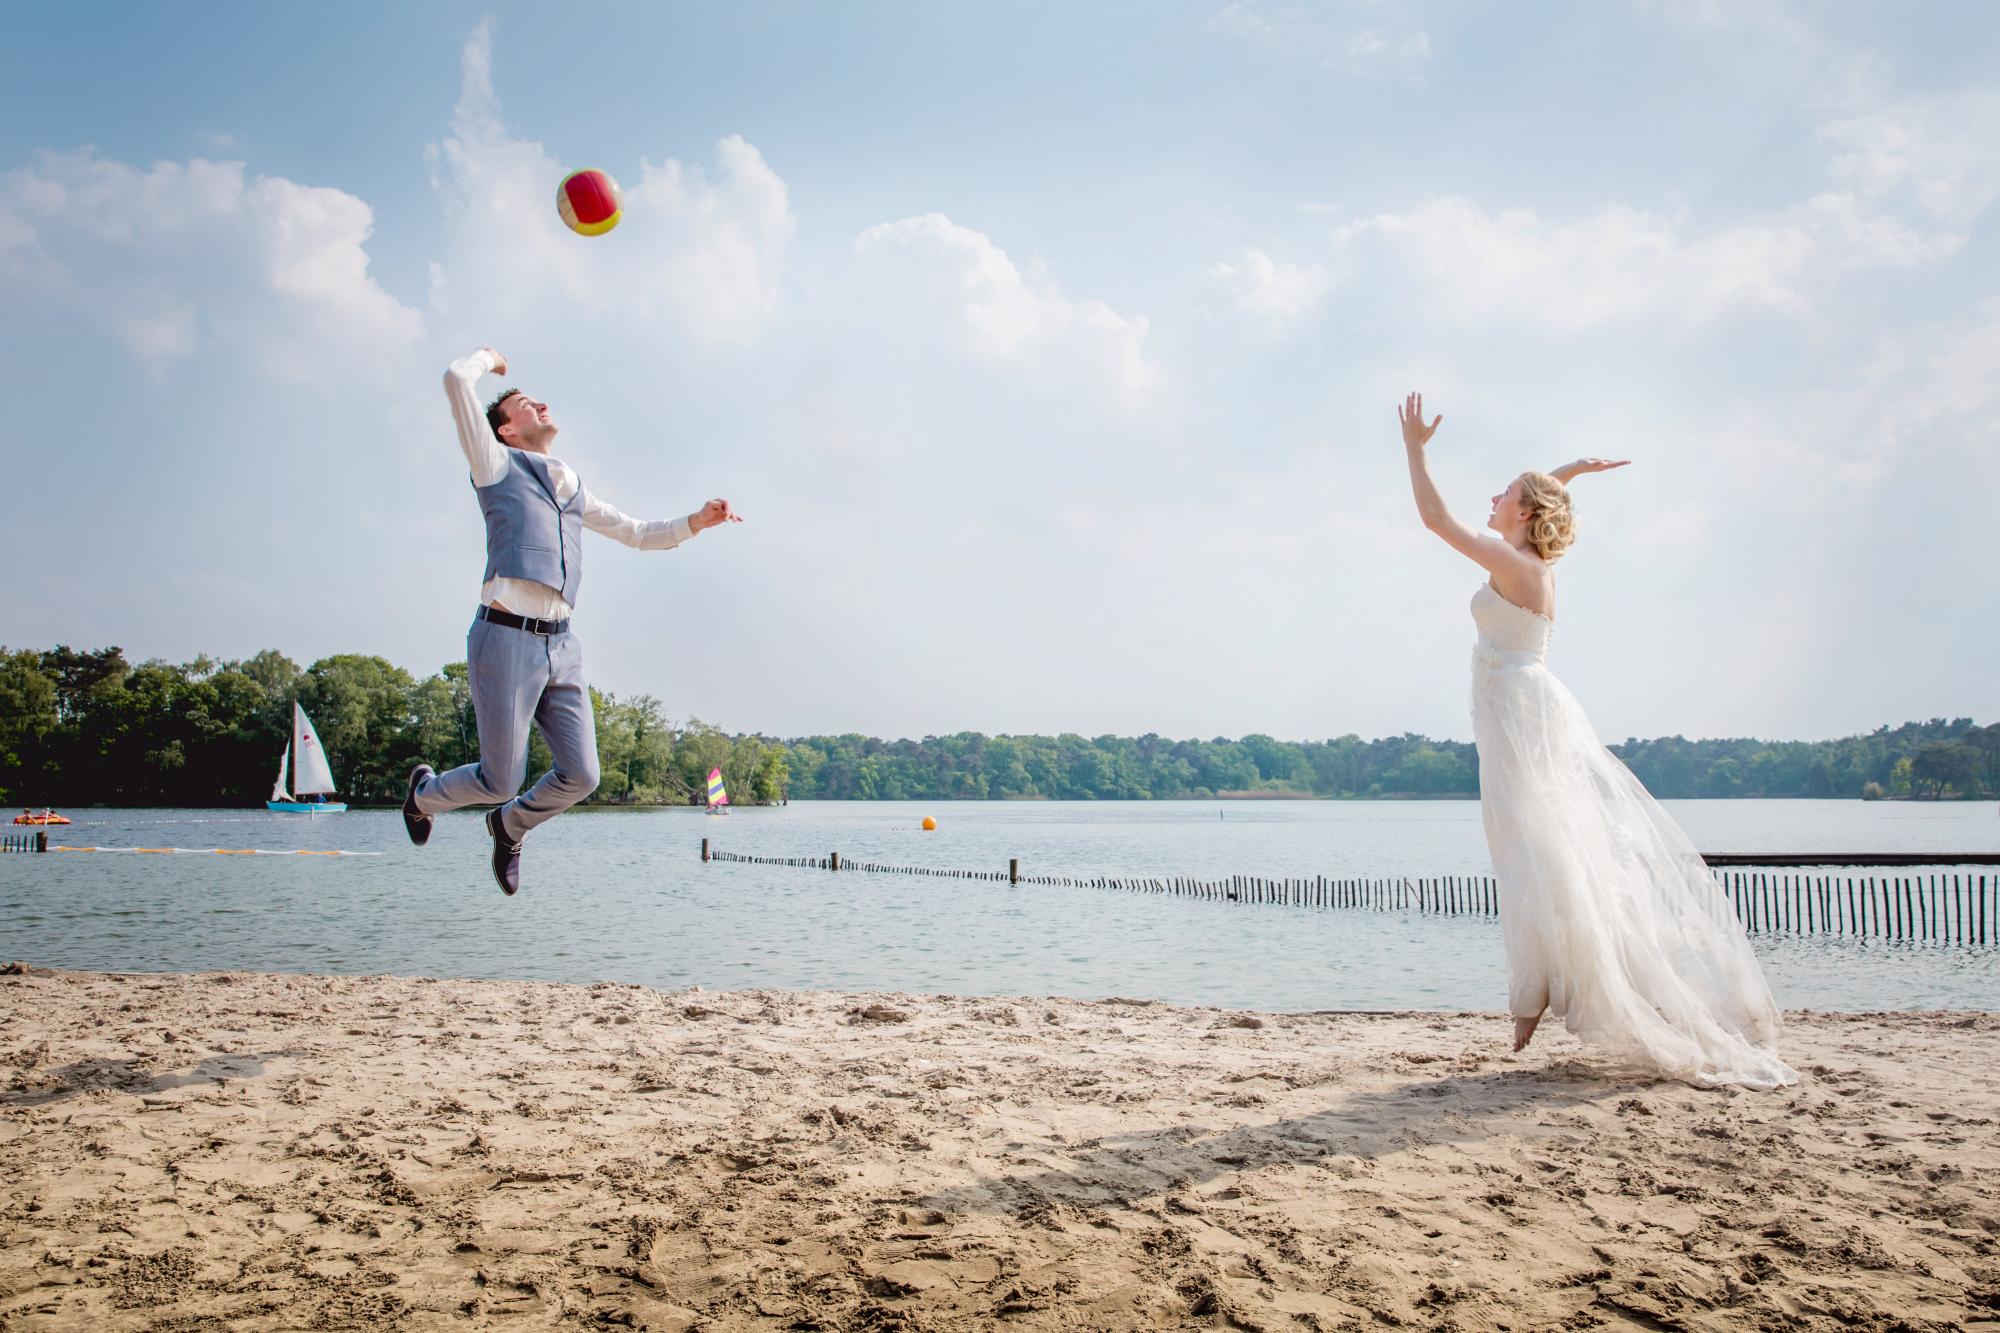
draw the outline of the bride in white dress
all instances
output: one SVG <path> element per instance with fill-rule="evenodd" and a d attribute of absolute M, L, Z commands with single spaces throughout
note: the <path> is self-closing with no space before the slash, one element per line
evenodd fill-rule
<path fill-rule="evenodd" d="M 1796 1082 L 1797 1076 L 1775 1053 L 1780 1020 L 1771 993 L 1731 907 L 1688 837 L 1619 760 L 1603 746 L 1577 701 L 1545 666 L 1554 621 L 1554 563 L 1575 539 L 1566 481 L 1575 475 L 1624 465 L 1593 458 L 1548 473 L 1524 472 L 1495 497 L 1486 525 L 1499 539 L 1474 532 L 1449 514 L 1428 472 L 1424 449 L 1443 418 L 1424 424 L 1421 396 L 1412 393 L 1399 411 L 1414 495 L 1425 526 L 1490 573 L 1470 604 L 1478 636 L 1473 656 L 1472 713 L 1479 760 L 1482 815 L 1497 882 L 1517 1051 L 1526 1046 L 1545 1012 L 1625 1067 L 1700 1084 L 1771 1088 Z"/>

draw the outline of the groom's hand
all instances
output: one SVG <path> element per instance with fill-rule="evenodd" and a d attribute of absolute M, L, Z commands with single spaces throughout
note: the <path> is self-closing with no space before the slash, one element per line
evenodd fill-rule
<path fill-rule="evenodd" d="M 489 345 L 481 348 L 490 354 L 494 362 L 492 373 L 504 377 L 508 372 L 508 365 L 505 355 Z"/>
<path fill-rule="evenodd" d="M 690 526 L 694 532 L 699 532 L 729 522 L 742 522 L 741 516 L 734 511 L 726 499 L 718 498 L 709 501 L 699 510 L 690 516 Z"/>

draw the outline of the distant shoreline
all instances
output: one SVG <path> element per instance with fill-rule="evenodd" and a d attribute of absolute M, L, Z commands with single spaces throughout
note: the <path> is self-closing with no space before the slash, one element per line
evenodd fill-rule
<path fill-rule="evenodd" d="M 800 796 L 798 803 L 865 805 L 905 804 L 994 805 L 1025 803 L 1112 805 L 1149 805 L 1268 801 L 1317 803 L 1436 802 L 1479 801 L 1478 793 L 1397 793 L 1321 795 L 1312 793 L 1276 791 L 1224 791 L 1200 796 L 1075 798 L 1032 795 L 992 797 L 934 796 L 883 798 Z M 1994 794 L 1975 796 L 1887 796 L 1876 798 L 1849 796 L 1746 795 L 1657 798 L 1666 801 L 1737 801 L 1742 802 L 1803 801 L 1866 804 L 1976 805 L 1997 803 Z M 137 810 L 230 810 L 260 814 L 260 807 L 209 804 L 71 803 L 52 806 L 58 812 L 116 809 Z M 706 812 L 703 804 L 599 802 L 586 801 L 572 809 L 581 812 L 655 811 L 668 810 Z M 395 804 L 348 801 L 350 811 L 394 810 Z M 759 804 L 745 801 L 733 803 L 737 809 L 780 808 L 784 803 Z M 39 811 L 42 803 L 27 807 Z"/>

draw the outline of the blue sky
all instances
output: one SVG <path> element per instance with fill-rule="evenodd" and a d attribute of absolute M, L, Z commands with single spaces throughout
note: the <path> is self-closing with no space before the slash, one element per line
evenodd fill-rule
<path fill-rule="evenodd" d="M 1413 386 L 1447 417 L 1432 464 L 1455 508 L 1475 521 L 1510 474 L 1592 452 L 1634 456 L 1630 470 L 1577 483 L 1583 539 L 1560 568 L 1556 663 L 1609 739 L 1634 734 L 1832 736 L 1917 716 L 2000 713 L 1992 569 L 2000 397 L 2000 10 L 1989 6 L 1239 3 L 1072 6 L 542 6 L 42 8 L 20 12 L 0 65 L 0 322 L 16 498 L 0 558 L 55 585 L 0 612 L 0 642 L 124 646 L 134 657 L 371 651 L 421 671 L 458 657 L 481 566 L 478 521 L 437 381 L 446 360 L 491 342 L 565 426 L 557 452 L 628 513 L 666 517 L 723 493 L 750 519 L 664 556 L 595 543 L 578 619 L 594 681 L 736 729 L 914 734 L 959 729 L 1311 736 L 1420 730 L 1463 738 L 1472 569 L 1415 526 L 1392 407 Z M 573 238 L 553 218 L 555 180 L 582 164 L 609 169 L 627 189 L 627 221 L 604 239 Z"/>

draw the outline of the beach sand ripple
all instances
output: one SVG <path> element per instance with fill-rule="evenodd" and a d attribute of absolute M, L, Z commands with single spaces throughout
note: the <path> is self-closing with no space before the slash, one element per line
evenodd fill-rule
<path fill-rule="evenodd" d="M 759 992 L 254 974 L 114 975 L 38 971 L 0 978 L 0 1329 L 190 1329 L 1079 1329 L 2000 1328 L 2000 1015 L 1792 1015 L 1785 1051 L 1805 1080 L 1777 1094 L 1709 1091 L 1612 1075 L 1559 1030 L 1515 1058 L 1500 1015 L 1241 1014 L 1144 1002 Z"/>

